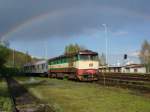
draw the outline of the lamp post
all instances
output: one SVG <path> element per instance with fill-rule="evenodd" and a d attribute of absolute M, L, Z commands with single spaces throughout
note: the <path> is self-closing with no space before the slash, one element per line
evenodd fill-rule
<path fill-rule="evenodd" d="M 108 66 L 108 36 L 107 25 L 106 24 L 102 24 L 103 28 L 104 26 L 105 32 L 105 42 L 106 50 L 105 48 L 106 52 L 106 66 Z"/>
<path fill-rule="evenodd" d="M 13 67 L 15 67 L 15 49 L 13 47 L 13 58 L 12 56 L 13 60 Z"/>
<path fill-rule="evenodd" d="M 103 28 L 104 26 L 105 32 L 105 40 L 106 50 L 105 48 L 106 52 L 106 71 L 107 73 L 108 61 L 108 43 L 107 30 L 107 25 L 106 24 L 102 24 Z M 106 85 L 106 81 L 105 74 L 103 74 L 104 78 L 104 87 Z"/>

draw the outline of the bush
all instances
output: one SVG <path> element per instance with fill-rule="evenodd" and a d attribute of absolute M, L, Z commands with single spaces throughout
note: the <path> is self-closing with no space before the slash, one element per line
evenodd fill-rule
<path fill-rule="evenodd" d="M 10 68 L 2 67 L 4 68 L 0 69 L 0 72 L 1 76 L 16 76 L 20 74 L 21 74 L 22 71 L 20 69 L 16 68 L 8 67 Z"/>

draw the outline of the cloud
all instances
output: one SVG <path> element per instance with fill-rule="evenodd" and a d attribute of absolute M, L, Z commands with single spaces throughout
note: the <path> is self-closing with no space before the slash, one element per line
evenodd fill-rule
<path fill-rule="evenodd" d="M 140 53 L 140 51 L 135 51 L 133 52 L 129 52 L 128 55 L 132 57 L 139 57 Z"/>
<path fill-rule="evenodd" d="M 118 32 L 113 32 L 113 35 L 118 36 L 123 36 L 129 34 L 127 31 L 116 31 Z"/>
<path fill-rule="evenodd" d="M 150 9 L 147 2 L 146 0 L 141 2 L 136 0 L 131 1 L 129 0 L 124 1 L 116 0 L 110 0 L 112 1 L 104 0 L 75 0 L 77 1 L 71 0 L 54 0 L 56 1 L 48 0 L 36 0 L 36 2 L 33 0 L 26 0 L 22 1 L 18 0 L 0 0 L 0 8 L 3 10 L 0 10 L 0 38 L 21 40 L 23 39 L 32 40 L 44 38 L 61 37 L 70 37 L 78 35 L 83 35 L 87 33 L 91 34 L 92 33 L 96 33 L 99 29 L 104 30 L 100 26 L 101 24 L 106 23 L 110 25 L 114 31 L 119 31 L 114 35 L 125 35 L 129 32 L 119 30 L 124 26 L 129 25 L 133 25 L 138 23 L 142 20 L 149 19 L 149 13 L 148 13 Z"/>

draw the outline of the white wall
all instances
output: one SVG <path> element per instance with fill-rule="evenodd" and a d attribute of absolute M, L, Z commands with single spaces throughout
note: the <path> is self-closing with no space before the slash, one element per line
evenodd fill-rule
<path fill-rule="evenodd" d="M 123 73 L 146 73 L 146 68 L 145 67 L 138 67 L 138 68 L 129 68 L 129 69 L 127 69 L 125 67 L 122 68 L 122 71 Z M 135 69 L 137 69 L 135 70 Z M 136 71 L 137 70 L 137 71 Z"/>

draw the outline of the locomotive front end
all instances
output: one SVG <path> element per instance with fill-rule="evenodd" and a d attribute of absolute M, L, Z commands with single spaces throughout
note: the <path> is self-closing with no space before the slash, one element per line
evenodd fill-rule
<path fill-rule="evenodd" d="M 91 81 L 98 80 L 98 68 L 99 64 L 98 57 L 98 53 L 94 52 L 86 51 L 88 52 L 80 52 L 80 54 L 78 56 L 79 59 L 77 63 L 78 68 L 77 71 L 77 78 L 81 81 Z"/>

